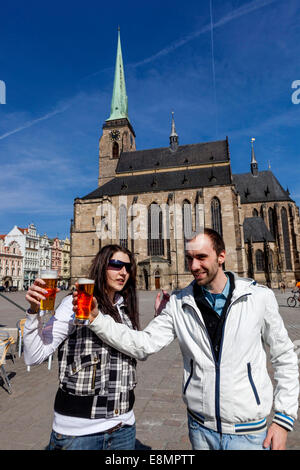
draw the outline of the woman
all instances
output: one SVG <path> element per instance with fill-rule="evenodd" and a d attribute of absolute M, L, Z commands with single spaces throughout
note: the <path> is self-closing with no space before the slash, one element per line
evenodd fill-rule
<path fill-rule="evenodd" d="M 30 305 L 24 330 L 24 355 L 26 364 L 31 365 L 41 363 L 58 348 L 59 374 L 59 387 L 55 398 L 53 427 L 48 449 L 92 450 L 109 449 L 135 449 L 135 419 L 133 411 L 134 397 L 134 389 L 136 385 L 136 361 L 103 343 L 87 326 L 75 326 L 73 322 L 74 316 L 72 295 L 66 296 L 56 310 L 55 314 L 41 331 L 38 311 L 40 302 L 46 292 L 43 288 L 44 281 L 37 279 L 29 289 L 26 298 Z M 139 317 L 137 309 L 136 288 L 136 263 L 130 251 L 117 245 L 107 245 L 100 250 L 93 261 L 89 277 L 95 280 L 94 296 L 102 313 L 112 316 L 116 322 L 124 323 L 130 328 L 139 330 Z"/>

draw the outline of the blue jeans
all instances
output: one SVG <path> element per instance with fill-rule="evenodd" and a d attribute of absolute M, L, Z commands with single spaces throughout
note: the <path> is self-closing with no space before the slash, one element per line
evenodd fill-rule
<path fill-rule="evenodd" d="M 188 416 L 189 437 L 193 450 L 270 450 L 264 448 L 263 445 L 267 432 L 264 431 L 253 434 L 235 435 L 237 434 L 221 434 L 202 426 L 189 415 Z"/>
<path fill-rule="evenodd" d="M 135 423 L 134 425 L 130 426 L 125 425 L 110 434 L 105 432 L 88 435 L 78 436 L 71 436 L 59 434 L 52 430 L 47 450 L 135 450 L 136 430 Z"/>

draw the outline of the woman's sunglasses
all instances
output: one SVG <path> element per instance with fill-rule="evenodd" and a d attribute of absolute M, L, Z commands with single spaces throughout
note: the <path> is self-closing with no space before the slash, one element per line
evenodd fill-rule
<path fill-rule="evenodd" d="M 125 266 L 127 273 L 130 273 L 131 269 L 131 263 L 127 263 L 120 260 L 111 259 L 110 261 L 109 259 L 108 266 L 111 268 L 118 270 L 120 270 Z"/>

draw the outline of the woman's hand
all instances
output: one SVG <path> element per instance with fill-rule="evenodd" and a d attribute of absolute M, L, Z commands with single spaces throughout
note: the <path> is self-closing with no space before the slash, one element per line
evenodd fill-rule
<path fill-rule="evenodd" d="M 89 320 L 91 324 L 93 321 L 97 316 L 99 312 L 98 308 L 98 304 L 96 299 L 97 298 L 93 297 L 91 306 L 91 310 L 89 314 Z M 76 290 L 73 291 L 73 310 L 76 316 L 77 309 L 78 309 L 77 305 L 78 299 L 78 293 L 77 289 L 78 287 L 78 283 L 75 283 Z"/>
<path fill-rule="evenodd" d="M 25 297 L 28 302 L 29 302 L 31 311 L 34 312 L 38 313 L 38 312 L 40 308 L 40 301 L 46 299 L 47 292 L 48 291 L 42 287 L 46 284 L 44 280 L 40 279 L 35 279 L 34 283 L 30 286 Z M 61 290 L 58 288 L 56 288 L 56 292 L 58 292 Z"/>
<path fill-rule="evenodd" d="M 155 307 L 154 305 L 155 311 L 155 317 L 158 316 L 165 307 L 169 300 L 170 296 L 166 291 L 162 290 L 163 296 L 162 294 L 162 299 L 160 299 L 161 295 L 161 293 L 159 292 L 156 297 L 155 302 Z"/>

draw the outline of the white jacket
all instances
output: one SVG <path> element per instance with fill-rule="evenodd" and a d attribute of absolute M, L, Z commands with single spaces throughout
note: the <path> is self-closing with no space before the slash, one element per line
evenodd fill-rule
<path fill-rule="evenodd" d="M 202 316 L 193 297 L 193 282 L 182 290 L 172 294 L 167 305 L 160 315 L 152 320 L 143 331 L 135 331 L 115 322 L 110 316 L 99 314 L 90 325 L 91 330 L 107 343 L 119 350 L 137 359 L 143 360 L 153 353 L 157 352 L 177 338 L 182 352 L 184 367 L 182 388 L 183 398 L 191 415 L 206 427 L 220 432 L 234 434 L 257 432 L 266 427 L 266 419 L 271 411 L 274 398 L 274 421 L 292 431 L 294 420 L 297 416 L 299 388 L 298 379 L 298 362 L 293 344 L 289 338 L 278 309 L 278 304 L 272 291 L 250 279 L 239 278 L 235 275 L 235 286 L 224 324 L 218 362 L 215 361 L 209 337 Z M 270 359 L 274 369 L 275 389 L 274 397 L 272 383 L 267 373 L 265 345 L 269 346 Z"/>

